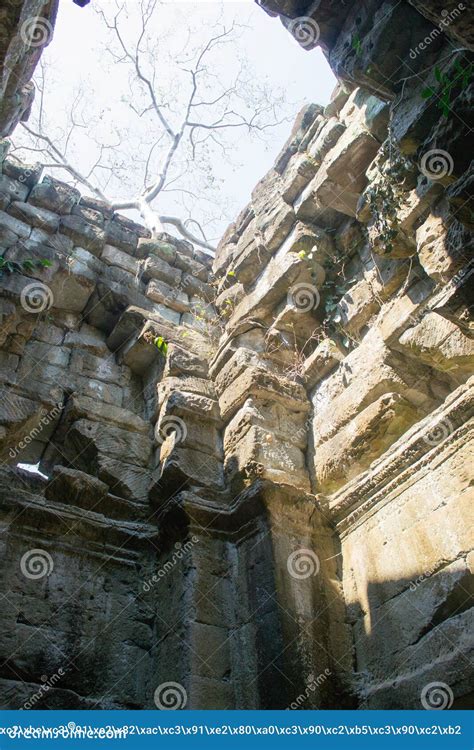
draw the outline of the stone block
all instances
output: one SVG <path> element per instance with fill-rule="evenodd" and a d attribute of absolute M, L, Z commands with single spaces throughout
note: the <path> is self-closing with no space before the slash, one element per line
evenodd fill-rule
<path fill-rule="evenodd" d="M 205 282 L 207 282 L 209 275 L 209 268 L 191 257 L 189 257 L 178 252 L 175 259 L 174 264 L 177 268 L 183 271 L 183 273 Z"/>
<path fill-rule="evenodd" d="M 371 286 L 365 278 L 350 287 L 337 304 L 336 312 L 345 331 L 356 336 L 378 310 L 380 305 Z"/>
<path fill-rule="evenodd" d="M 27 239 L 31 233 L 31 227 L 26 221 L 18 219 L 0 210 L 0 232 L 7 233 L 9 236 L 12 232 L 16 238 Z"/>
<path fill-rule="evenodd" d="M 97 464 L 98 454 L 103 454 L 119 462 L 126 462 L 141 467 L 147 466 L 151 453 L 151 439 L 142 434 L 126 430 L 110 425 L 84 419 L 80 419 L 70 427 L 64 441 L 64 447 L 66 454 L 71 461 L 74 467 L 87 469 Z"/>
<path fill-rule="evenodd" d="M 192 710 L 199 710 L 204 708 L 210 706 L 217 710 L 229 710 L 235 708 L 235 702 L 232 684 L 226 681 L 211 679 L 198 676 L 192 676 L 190 682 L 188 700 L 188 708 Z"/>
<path fill-rule="evenodd" d="M 169 285 L 156 279 L 151 279 L 148 284 L 146 290 L 146 295 L 148 299 L 168 307 L 177 312 L 183 313 L 189 311 L 189 299 L 188 295 L 178 289 L 170 287 Z"/>
<path fill-rule="evenodd" d="M 465 370 L 466 374 L 472 371 L 474 363 L 474 339 L 466 335 L 456 323 L 442 316 L 435 312 L 431 312 L 424 316 L 419 324 L 406 330 L 402 335 L 399 340 L 403 347 L 414 356 L 430 366 L 442 371 Z"/>
<path fill-rule="evenodd" d="M 315 137 L 308 146 L 308 153 L 315 163 L 320 164 L 326 155 L 335 145 L 347 127 L 335 117 L 330 117 L 323 125 L 317 133 Z"/>
<path fill-rule="evenodd" d="M 309 477 L 306 470 L 304 454 L 296 445 L 284 442 L 270 431 L 256 426 L 251 426 L 240 440 L 233 445 L 232 449 L 226 450 L 225 463 L 226 475 L 231 478 L 232 484 L 236 486 L 236 475 L 240 475 L 239 484 L 243 485 L 245 479 L 258 477 L 279 483 L 289 484 L 308 492 L 310 488 Z"/>
<path fill-rule="evenodd" d="M 138 242 L 138 232 L 132 231 L 114 216 L 114 218 L 105 224 L 105 241 L 106 243 L 118 248 L 124 252 L 133 255 L 135 254 Z"/>
<path fill-rule="evenodd" d="M 32 205 L 52 211 L 57 214 L 64 215 L 69 214 L 74 206 L 80 201 L 80 192 L 76 189 L 57 179 L 45 175 L 41 183 L 36 184 L 31 191 L 28 200 Z"/>
<path fill-rule="evenodd" d="M 197 296 L 202 300 L 212 302 L 215 297 L 215 288 L 210 284 L 206 283 L 195 277 L 188 274 L 183 273 L 181 283 L 181 287 L 184 292 L 191 297 L 192 296 Z"/>
<path fill-rule="evenodd" d="M 148 499 L 148 492 L 151 482 L 151 476 L 150 472 L 143 468 L 128 463 L 122 459 L 118 460 L 107 455 L 99 454 L 97 458 L 98 474 L 99 478 L 110 486 L 110 491 L 114 494 L 131 501 L 142 503 L 146 503 Z"/>
<path fill-rule="evenodd" d="M 229 632 L 226 628 L 221 628 L 206 624 L 196 622 L 191 624 L 190 629 L 190 647 L 193 654 L 193 672 L 195 669 L 196 674 L 202 677 L 220 679 L 228 677 L 231 667 L 229 641 Z"/>
<path fill-rule="evenodd" d="M 105 358 L 96 356 L 87 351 L 75 348 L 72 352 L 70 364 L 70 368 L 72 372 L 76 372 L 84 377 L 107 382 L 114 383 L 120 386 L 124 386 L 128 381 L 129 377 L 124 369 L 117 365 L 112 354 Z"/>
<path fill-rule="evenodd" d="M 419 417 L 418 411 L 399 394 L 387 393 L 365 408 L 328 440 L 321 443 L 316 432 L 315 439 L 315 475 L 318 482 L 318 491 L 329 494 L 360 474 L 410 427 Z"/>
<path fill-rule="evenodd" d="M 446 283 L 472 256 L 472 248 L 473 244 L 472 237 L 459 222 L 454 222 L 450 224 L 441 216 L 430 215 L 423 225 L 419 227 L 416 233 L 417 250 L 420 263 L 428 275 L 437 282 Z"/>
<path fill-rule="evenodd" d="M 338 347 L 335 342 L 330 339 L 325 339 L 317 346 L 315 350 L 305 361 L 303 367 L 303 374 L 305 382 L 310 389 L 318 382 L 327 376 L 330 372 L 336 368 L 343 359 L 344 355 Z"/>
<path fill-rule="evenodd" d="M 143 262 L 141 269 L 142 278 L 147 282 L 152 279 L 156 279 L 170 285 L 170 286 L 175 287 L 179 285 L 182 277 L 182 271 L 178 268 L 174 267 L 157 255 L 149 254 Z"/>
<path fill-rule="evenodd" d="M 83 322 L 79 330 L 68 331 L 65 335 L 64 340 L 64 346 L 73 349 L 78 348 L 84 350 L 97 357 L 105 357 L 110 356 L 110 351 L 107 346 L 105 339 L 105 335 L 100 331 Z"/>
<path fill-rule="evenodd" d="M 307 185 L 314 176 L 317 169 L 317 163 L 315 159 L 304 153 L 297 153 L 291 159 L 283 175 L 284 187 L 282 194 L 283 199 L 289 204 L 292 205 L 295 199 Z"/>
<path fill-rule="evenodd" d="M 167 455 L 153 475 L 154 483 L 150 491 L 150 496 L 152 500 L 160 499 L 162 491 L 172 494 L 189 485 L 194 485 L 212 490 L 222 490 L 224 487 L 222 462 L 207 453 L 175 445 L 171 449 L 165 445 Z"/>
<path fill-rule="evenodd" d="M 232 384 L 224 390 L 219 399 L 219 404 L 223 419 L 228 420 L 244 403 L 249 396 L 260 398 L 281 403 L 289 410 L 300 412 L 305 412 L 309 410 L 309 404 L 306 398 L 306 394 L 302 386 L 283 377 L 256 367 L 248 367 L 245 372 L 238 376 Z"/>
<path fill-rule="evenodd" d="M 85 419 L 93 421 L 108 423 L 132 432 L 137 432 L 146 435 L 150 435 L 150 426 L 139 416 L 127 409 L 110 404 L 104 403 L 90 397 L 75 393 L 68 400 L 65 415 L 70 422 L 74 422 L 80 419 Z"/>
<path fill-rule="evenodd" d="M 196 355 L 184 348 L 175 344 L 169 344 L 163 374 L 163 378 L 172 377 L 180 377 L 184 375 L 188 375 L 206 379 L 208 371 L 208 365 L 206 360 Z"/>
<path fill-rule="evenodd" d="M 59 226 L 59 216 L 51 211 L 34 206 L 28 203 L 16 202 L 11 203 L 8 209 L 8 213 L 31 226 L 39 228 L 48 232 L 56 232 Z"/>
<path fill-rule="evenodd" d="M 218 459 L 222 460 L 222 440 L 214 422 L 205 422 L 202 418 L 192 418 L 188 416 L 181 423 L 175 426 L 179 434 L 179 442 L 182 447 L 197 450 L 214 456 Z M 162 418 L 161 415 L 155 426 L 155 441 L 161 444 L 167 435 L 170 428 L 174 423 L 169 417 L 166 409 Z"/>
<path fill-rule="evenodd" d="M 46 486 L 45 495 L 48 500 L 65 504 L 77 505 L 79 507 L 89 510 L 97 509 L 100 504 L 106 497 L 109 491 L 108 485 L 96 478 L 81 471 L 61 466 L 56 466 L 53 470 L 51 481 Z"/>
<path fill-rule="evenodd" d="M 105 245 L 100 256 L 103 261 L 108 265 L 113 266 L 117 266 L 123 270 L 134 275 L 135 277 L 139 275 L 139 266 L 137 261 L 128 254 L 111 245 Z"/>
<path fill-rule="evenodd" d="M 220 423 L 220 413 L 218 404 L 216 400 L 194 393 L 174 389 L 164 399 L 161 404 L 161 415 L 174 415 L 182 417 L 184 420 L 188 417 L 193 418 L 200 416 L 205 419 L 214 421 Z"/>
<path fill-rule="evenodd" d="M 105 235 L 103 229 L 92 224 L 87 223 L 77 216 L 62 216 L 60 223 L 60 228 L 61 232 L 72 240 L 74 244 L 88 250 L 99 258 L 105 243 Z"/>
<path fill-rule="evenodd" d="M 150 255 L 155 255 L 168 263 L 168 264 L 173 265 L 176 259 L 176 246 L 171 242 L 167 242 L 163 240 L 153 239 L 139 238 L 137 248 L 135 253 L 136 257 L 143 259 L 148 257 Z"/>
<path fill-rule="evenodd" d="M 12 177 L 11 177 L 6 174 L 0 174 L 0 192 L 8 196 L 9 201 L 18 201 L 22 202 L 26 200 L 28 193 L 28 186 L 24 183 L 20 182 Z"/>

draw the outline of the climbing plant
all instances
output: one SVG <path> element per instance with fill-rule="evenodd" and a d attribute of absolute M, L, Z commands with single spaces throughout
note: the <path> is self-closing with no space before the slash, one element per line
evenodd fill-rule
<path fill-rule="evenodd" d="M 31 271 L 37 268 L 43 269 L 52 266 L 51 260 L 43 259 L 26 259 L 20 262 L 7 259 L 2 255 L 0 255 L 0 278 L 5 274 L 11 274 L 15 273 L 22 274 L 25 272 Z"/>
<path fill-rule="evenodd" d="M 394 250 L 394 241 L 399 233 L 398 220 L 398 212 L 402 205 L 404 198 L 403 184 L 407 176 L 412 169 L 412 164 L 407 158 L 403 156 L 390 139 L 387 140 L 382 148 L 383 152 L 387 157 L 387 161 L 383 169 L 382 179 L 374 182 L 369 186 L 365 193 L 377 238 L 377 244 L 382 245 L 388 254 Z"/>

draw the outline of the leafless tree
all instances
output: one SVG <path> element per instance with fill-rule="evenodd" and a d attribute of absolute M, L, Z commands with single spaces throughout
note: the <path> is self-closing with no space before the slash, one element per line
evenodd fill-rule
<path fill-rule="evenodd" d="M 265 84 L 259 84 L 243 60 L 239 60 L 239 40 L 246 28 L 234 21 L 215 21 L 210 28 L 197 34 L 182 11 L 180 18 L 179 48 L 172 44 L 170 30 L 156 33 L 164 6 L 160 0 L 114 0 L 112 13 L 110 1 L 96 8 L 107 37 L 105 51 L 112 62 L 111 72 L 124 71 L 124 84 L 117 105 L 117 116 L 114 122 L 114 105 L 95 111 L 91 101 L 94 92 L 83 86 L 74 91 L 67 112 L 67 124 L 59 127 L 57 113 L 47 112 L 49 64 L 42 62 L 35 82 L 38 90 L 37 102 L 30 122 L 23 124 L 23 135 L 14 145 L 23 157 L 26 152 L 37 153 L 45 163 L 45 169 L 63 170 L 75 184 L 79 184 L 118 211 L 136 210 L 153 233 L 163 231 L 163 225 L 173 225 L 182 236 L 208 249 L 214 249 L 201 222 L 197 221 L 193 212 L 197 202 L 213 204 L 220 190 L 214 167 L 217 159 L 231 160 L 233 146 L 243 130 L 264 141 L 269 130 L 287 119 L 282 95 Z M 182 216 L 163 213 L 164 196 L 175 192 L 182 208 Z M 79 168 L 71 155 L 82 150 L 89 158 L 86 170 Z M 118 186 L 129 191 L 125 199 L 111 199 L 110 192 Z M 104 126 L 104 111 L 109 126 Z"/>

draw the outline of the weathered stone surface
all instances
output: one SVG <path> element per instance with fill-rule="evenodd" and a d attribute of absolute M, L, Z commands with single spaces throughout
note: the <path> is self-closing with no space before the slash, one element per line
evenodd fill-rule
<path fill-rule="evenodd" d="M 430 216 L 422 226 L 416 232 L 417 249 L 420 261 L 427 274 L 435 280 L 445 282 L 460 268 L 470 261 L 470 244 L 472 247 L 472 239 L 465 234 L 460 224 L 452 224 L 449 228 L 442 217 Z"/>
<path fill-rule="evenodd" d="M 319 344 L 311 355 L 305 360 L 303 370 L 305 383 L 311 387 L 324 378 L 342 361 L 344 357 L 341 351 L 331 339 L 326 339 Z"/>
<path fill-rule="evenodd" d="M 357 476 L 377 458 L 409 427 L 415 422 L 418 416 L 416 409 L 398 394 L 388 393 L 378 399 L 360 413 L 347 425 L 338 431 L 336 435 L 324 442 L 317 442 L 315 449 L 315 471 L 319 489 L 326 494 L 333 492 L 352 478 Z"/>
<path fill-rule="evenodd" d="M 211 490 L 222 490 L 224 486 L 222 462 L 207 453 L 196 450 L 175 445 L 172 438 L 168 438 L 162 446 L 163 456 L 159 469 L 154 472 L 155 485 L 150 490 L 150 496 L 152 500 L 160 498 L 160 491 L 171 494 L 189 485 L 195 485 L 199 487 L 205 487 Z"/>
<path fill-rule="evenodd" d="M 55 232 L 59 226 L 59 216 L 51 211 L 30 205 L 32 204 L 13 201 L 9 207 L 8 212 L 13 216 L 23 221 L 25 221 L 30 225 L 44 230 L 50 232 Z"/>
<path fill-rule="evenodd" d="M 101 228 L 83 221 L 80 217 L 72 216 L 64 216 L 61 220 L 60 226 L 62 233 L 71 238 L 75 244 L 88 250 L 98 257 L 99 257 L 104 246 L 105 240 L 104 232 Z"/>
<path fill-rule="evenodd" d="M 96 460 L 98 453 L 102 453 L 111 458 L 120 461 L 125 461 L 136 466 L 146 466 L 150 458 L 151 446 L 151 440 L 142 434 L 84 419 L 80 419 L 74 423 L 68 431 L 64 445 L 68 455 L 73 464 L 79 468 L 82 466 L 86 467 Z"/>
<path fill-rule="evenodd" d="M 151 300 L 177 311 L 181 313 L 189 311 L 189 300 L 188 295 L 156 279 L 151 279 L 146 288 L 146 296 Z"/>
<path fill-rule="evenodd" d="M 434 312 L 425 316 L 420 324 L 404 332 L 400 338 L 400 343 L 414 355 L 418 357 L 424 362 L 437 369 L 444 371 L 448 371 L 461 369 L 471 373 L 474 362 L 474 339 L 468 336 L 453 322 Z"/>
<path fill-rule="evenodd" d="M 132 432 L 136 432 L 148 435 L 150 431 L 149 425 L 140 417 L 132 412 L 120 407 L 109 404 L 105 404 L 86 396 L 77 394 L 73 394 L 67 404 L 66 414 L 68 419 L 72 422 L 82 419 L 108 423 Z"/>
<path fill-rule="evenodd" d="M 52 211 L 57 214 L 64 215 L 70 213 L 73 206 L 79 202 L 80 196 L 79 191 L 72 188 L 67 184 L 49 176 L 45 176 L 41 183 L 34 186 L 29 196 L 28 201 L 33 205 Z"/>
<path fill-rule="evenodd" d="M 174 267 L 157 255 L 150 255 L 143 261 L 142 270 L 142 275 L 144 280 L 157 279 L 173 286 L 179 285 L 182 275 L 182 271 L 179 269 Z"/>

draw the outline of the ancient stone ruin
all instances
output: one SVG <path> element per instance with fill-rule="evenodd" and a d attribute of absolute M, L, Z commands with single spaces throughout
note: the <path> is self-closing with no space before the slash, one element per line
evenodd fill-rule
<path fill-rule="evenodd" d="M 474 343 L 469 311 L 472 282 L 472 84 L 473 13 L 453 2 L 394 1 L 262 0 L 263 10 L 278 16 L 306 48 L 321 44 L 340 82 L 328 106 L 310 105 L 301 112 L 273 168 L 255 188 L 251 200 L 222 238 L 214 259 L 171 235 L 155 235 L 74 188 L 8 156 L 8 141 L 2 141 L 0 186 L 1 304 L 1 542 L 2 548 L 0 688 L 1 708 L 321 708 L 377 708 L 466 707 L 472 698 L 472 476 L 470 472 Z M 22 44 L 17 28 L 30 17 L 54 18 L 55 2 L 26 1 L 3 13 L 1 135 L 8 136 L 31 102 L 30 78 L 42 48 Z M 17 464 L 39 464 L 39 474 L 20 469 Z"/>

